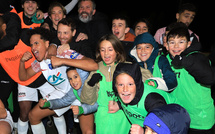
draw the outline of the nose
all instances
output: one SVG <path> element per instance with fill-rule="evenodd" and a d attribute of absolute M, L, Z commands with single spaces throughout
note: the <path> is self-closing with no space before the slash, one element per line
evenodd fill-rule
<path fill-rule="evenodd" d="M 123 87 L 123 92 L 127 92 L 128 91 L 128 87 L 126 86 Z"/>

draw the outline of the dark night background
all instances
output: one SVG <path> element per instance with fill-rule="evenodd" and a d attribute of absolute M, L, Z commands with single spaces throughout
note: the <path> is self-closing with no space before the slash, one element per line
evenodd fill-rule
<path fill-rule="evenodd" d="M 199 36 L 201 42 L 203 47 L 202 51 L 206 52 L 210 52 L 211 48 L 215 43 L 214 39 L 215 37 L 214 30 L 215 30 L 213 22 L 214 11 L 213 1 L 203 0 L 205 1 L 195 0 L 166 0 L 160 1 L 150 0 L 146 1 L 134 0 L 95 0 L 97 7 L 96 6 L 97 11 L 103 12 L 104 13 L 111 19 L 112 15 L 115 13 L 119 12 L 127 14 L 127 15 L 130 19 L 131 23 L 131 27 L 133 27 L 133 24 L 137 19 L 142 18 L 148 18 L 152 26 L 152 33 L 153 35 L 156 31 L 156 30 L 169 24 L 175 21 L 176 21 L 175 15 L 178 9 L 178 6 L 184 3 L 192 3 L 197 6 L 198 10 L 197 14 L 194 20 L 191 24 L 189 28 L 190 29 Z M 47 12 L 49 5 L 54 0 L 41 0 L 40 8 L 43 12 Z M 15 6 L 18 11 L 22 10 L 21 9 L 20 0 L 15 0 Z M 55 0 L 63 4 L 64 6 L 72 0 Z M 74 9 L 71 11 L 69 15 L 76 15 L 77 13 L 77 4 Z"/>

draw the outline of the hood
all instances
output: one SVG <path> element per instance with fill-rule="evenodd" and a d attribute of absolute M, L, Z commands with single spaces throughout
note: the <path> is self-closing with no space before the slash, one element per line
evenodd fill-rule
<path fill-rule="evenodd" d="M 184 108 L 177 104 L 168 104 L 155 109 L 151 111 L 145 119 L 144 124 L 144 125 L 148 126 L 154 130 L 156 132 L 160 134 L 187 134 L 190 124 L 190 117 L 188 113 Z"/>
<path fill-rule="evenodd" d="M 86 79 L 88 78 L 89 74 L 89 72 L 76 68 L 77 73 L 78 73 L 81 78 L 82 84 L 81 88 L 78 90 L 78 94 L 80 97 L 82 89 L 82 88 Z"/>
<path fill-rule="evenodd" d="M 138 44 L 147 43 L 151 44 L 154 48 L 153 49 L 153 53 L 152 51 L 151 55 L 147 61 L 146 60 L 147 66 L 152 66 L 154 63 L 156 57 L 157 57 L 159 49 L 158 43 L 157 43 L 152 35 L 147 32 L 142 34 L 141 34 L 136 37 L 134 43 L 134 45 L 130 52 L 130 56 L 134 59 L 143 67 L 144 67 L 143 64 L 143 62 L 138 58 L 136 50 L 136 47 Z"/>
<path fill-rule="evenodd" d="M 118 92 L 115 85 L 116 83 L 116 78 L 119 74 L 123 73 L 127 73 L 128 74 L 134 79 L 136 87 L 136 94 L 134 98 L 129 104 L 130 105 L 136 105 L 140 100 L 143 94 L 144 86 L 142 80 L 142 75 L 140 70 L 140 66 L 136 63 L 131 64 L 129 63 L 119 63 L 116 68 L 113 75 L 113 81 L 112 86 L 114 91 L 116 95 L 117 96 L 118 96 Z"/>

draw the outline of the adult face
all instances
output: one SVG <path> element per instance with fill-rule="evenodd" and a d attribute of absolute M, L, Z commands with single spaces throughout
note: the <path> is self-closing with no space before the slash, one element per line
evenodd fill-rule
<path fill-rule="evenodd" d="M 35 34 L 31 36 L 30 41 L 32 53 L 33 53 L 35 57 L 38 61 L 42 61 L 46 56 L 47 54 L 47 50 L 49 46 L 49 41 L 44 41 L 39 34 Z"/>
<path fill-rule="evenodd" d="M 61 23 L 58 25 L 57 34 L 59 41 L 60 39 L 61 44 L 67 44 L 71 42 L 72 41 L 72 37 L 75 35 L 76 31 L 77 30 L 72 31 L 70 26 L 65 25 Z"/>
<path fill-rule="evenodd" d="M 92 16 L 95 14 L 96 10 L 94 8 L 93 10 L 93 5 L 92 1 L 81 1 L 78 11 L 79 15 L 79 19 L 83 22 L 86 23 L 92 20 Z"/>
<path fill-rule="evenodd" d="M 36 12 L 38 8 L 37 2 L 35 1 L 27 0 L 27 2 L 26 0 L 22 6 L 23 10 L 24 8 L 24 13 L 27 17 L 31 18 Z"/>
<path fill-rule="evenodd" d="M 181 22 L 187 25 L 187 27 L 191 24 L 195 16 L 195 12 L 186 10 L 185 11 L 179 14 L 178 12 L 176 15 L 177 22 Z"/>

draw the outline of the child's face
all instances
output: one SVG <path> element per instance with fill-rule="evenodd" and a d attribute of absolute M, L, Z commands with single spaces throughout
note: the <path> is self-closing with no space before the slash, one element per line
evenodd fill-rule
<path fill-rule="evenodd" d="M 67 76 L 69 80 L 71 86 L 76 90 L 80 89 L 82 85 L 81 77 L 80 76 L 77 72 L 76 70 L 71 70 L 67 72 Z"/>
<path fill-rule="evenodd" d="M 151 54 L 153 50 L 153 46 L 151 44 L 147 43 L 141 43 L 143 44 L 138 44 L 136 47 L 136 49 L 137 55 L 140 60 L 146 62 L 144 61 L 148 60 L 151 55 Z"/>
<path fill-rule="evenodd" d="M 148 32 L 148 28 L 145 22 L 140 22 L 136 25 L 135 30 L 135 35 L 137 36 L 143 33 Z"/>
<path fill-rule="evenodd" d="M 166 47 L 170 54 L 174 57 L 177 55 L 180 55 L 184 50 L 190 46 L 191 42 L 191 41 L 188 42 L 186 38 L 187 37 L 178 37 L 174 38 L 171 38 L 168 40 L 167 47 Z"/>
<path fill-rule="evenodd" d="M 65 16 L 61 7 L 57 6 L 55 8 L 54 6 L 52 10 L 51 11 L 50 19 L 51 19 L 53 23 L 54 24 L 52 25 L 57 27 L 58 23 L 61 19 L 65 18 Z"/>
<path fill-rule="evenodd" d="M 65 25 L 61 23 L 58 25 L 57 34 L 59 41 L 60 39 L 61 44 L 67 44 L 71 42 L 74 35 L 75 35 L 76 31 L 77 30 L 72 31 L 70 26 Z"/>
<path fill-rule="evenodd" d="M 134 98 L 136 94 L 136 86 L 134 80 L 130 75 L 123 73 L 121 74 L 119 74 L 116 78 L 116 86 L 119 96 L 125 104 L 130 103 Z"/>
<path fill-rule="evenodd" d="M 100 45 L 100 54 L 102 59 L 106 64 L 107 65 L 114 65 L 114 63 L 116 60 L 116 58 L 117 54 L 112 45 L 109 41 L 105 40 L 101 42 Z"/>
<path fill-rule="evenodd" d="M 181 22 L 187 25 L 188 26 L 191 24 L 195 16 L 195 12 L 186 10 L 185 11 L 179 14 L 178 12 L 176 15 L 177 22 Z"/>
<path fill-rule="evenodd" d="M 125 35 L 129 30 L 129 28 L 126 28 L 126 24 L 125 20 L 118 19 L 114 19 L 112 22 L 112 33 L 120 40 L 124 40 L 125 39 Z"/>
<path fill-rule="evenodd" d="M 48 47 L 49 47 L 49 41 L 45 41 L 39 37 L 42 37 L 38 34 L 35 34 L 31 36 L 30 40 L 31 50 L 35 57 L 38 61 L 42 61 L 46 56 Z"/>
<path fill-rule="evenodd" d="M 147 126 L 145 128 L 145 134 L 157 134 L 154 130 Z"/>

